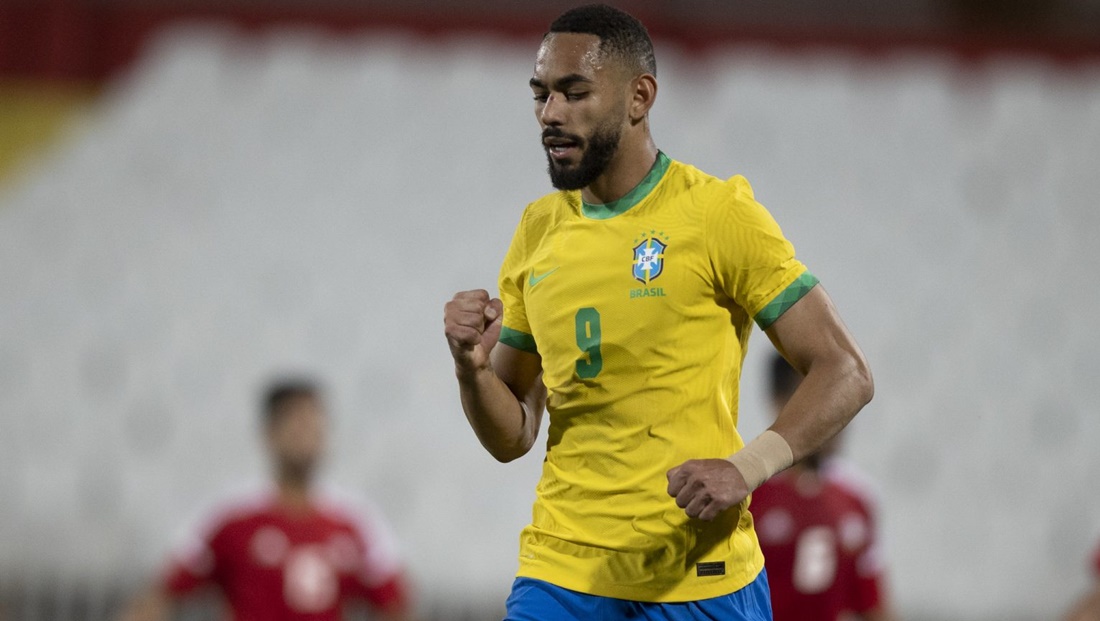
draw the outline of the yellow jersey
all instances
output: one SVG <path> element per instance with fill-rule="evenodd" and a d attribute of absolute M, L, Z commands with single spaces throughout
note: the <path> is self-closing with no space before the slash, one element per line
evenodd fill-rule
<path fill-rule="evenodd" d="M 568 589 L 601 596 L 649 602 L 691 601 L 729 594 L 751 583 L 764 564 L 746 502 L 708 523 L 688 517 L 667 493 L 666 471 L 690 459 L 726 458 L 744 446 L 737 431 L 738 383 L 753 320 L 765 329 L 818 282 L 795 257 L 792 247 L 742 176 L 721 180 L 659 153 L 653 168 L 636 188 L 614 204 L 584 204 L 579 191 L 558 191 L 527 206 L 500 271 L 500 290 L 505 309 L 500 343 L 540 355 L 550 420 L 545 460 L 530 524 L 521 532 L 519 576 L 543 580 Z"/>

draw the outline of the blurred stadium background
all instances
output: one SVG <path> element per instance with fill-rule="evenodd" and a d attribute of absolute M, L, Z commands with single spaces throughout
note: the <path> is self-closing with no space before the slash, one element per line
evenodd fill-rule
<path fill-rule="evenodd" d="M 526 85 L 538 36 L 567 2 L 340 0 L 1 0 L 0 5 L 0 617 L 6 621 L 107 619 L 121 598 L 149 579 L 187 517 L 237 482 L 265 476 L 255 421 L 257 389 L 275 371 L 307 369 L 328 382 L 336 428 L 328 479 L 373 498 L 395 523 L 417 581 L 425 619 L 497 619 L 511 579 L 518 531 L 527 520 L 541 454 L 502 467 L 481 450 L 459 411 L 440 320 L 442 305 L 456 289 L 495 287 L 495 273 L 524 203 L 549 190 Z M 1086 555 L 1100 537 L 1100 381 L 1100 287 L 1100 0 L 701 1 L 672 3 L 634 0 L 617 3 L 644 19 L 658 41 L 660 93 L 653 117 L 657 143 L 668 153 L 720 176 L 744 173 L 838 303 L 877 371 L 878 397 L 851 428 L 846 451 L 878 483 L 895 596 L 907 620 L 1054 619 L 1086 585 Z M 743 383 L 743 429 L 749 437 L 763 429 L 762 356 L 769 344 L 757 334 Z"/>

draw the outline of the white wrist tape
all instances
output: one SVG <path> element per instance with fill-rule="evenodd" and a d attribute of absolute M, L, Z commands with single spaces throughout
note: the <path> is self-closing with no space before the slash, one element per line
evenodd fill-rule
<path fill-rule="evenodd" d="M 767 430 L 729 458 L 745 479 L 750 492 L 754 490 L 773 475 L 793 465 L 793 454 L 791 448 L 784 438 L 774 431 Z"/>

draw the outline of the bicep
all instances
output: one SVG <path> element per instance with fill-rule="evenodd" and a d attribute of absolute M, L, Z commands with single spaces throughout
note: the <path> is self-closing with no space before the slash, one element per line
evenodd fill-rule
<path fill-rule="evenodd" d="M 819 283 L 771 324 L 765 332 L 776 348 L 799 372 L 806 375 L 816 361 L 843 358 L 849 359 L 862 366 L 866 364 L 862 352 L 840 317 L 832 301 Z"/>

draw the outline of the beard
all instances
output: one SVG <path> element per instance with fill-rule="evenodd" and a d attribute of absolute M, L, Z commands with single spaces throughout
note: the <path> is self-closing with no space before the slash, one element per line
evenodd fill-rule
<path fill-rule="evenodd" d="M 562 137 L 567 138 L 584 147 L 583 154 L 577 164 L 570 166 L 564 166 L 556 162 L 547 149 L 548 171 L 553 187 L 560 190 L 578 190 L 588 186 L 604 173 L 617 151 L 621 136 L 621 126 L 613 121 L 598 126 L 586 140 L 574 135 L 569 135 L 554 127 L 548 127 L 543 132 L 543 138 L 552 137 Z"/>

